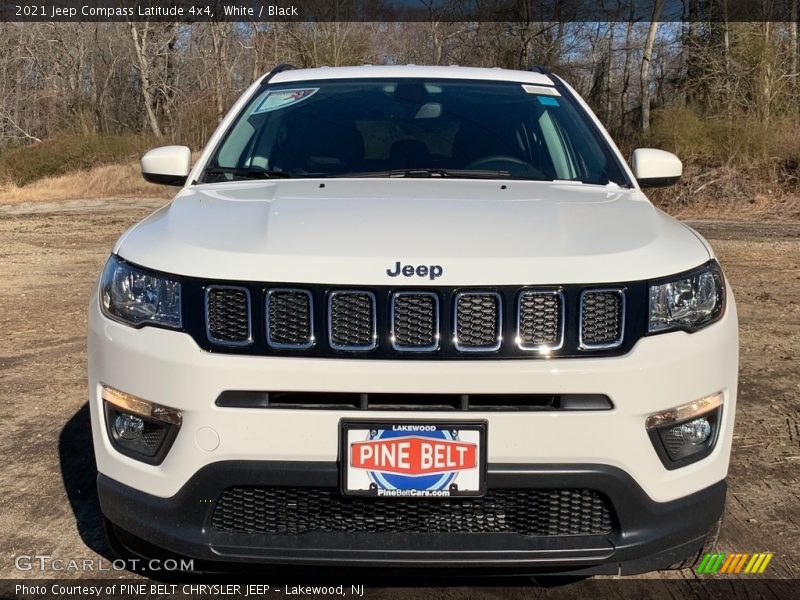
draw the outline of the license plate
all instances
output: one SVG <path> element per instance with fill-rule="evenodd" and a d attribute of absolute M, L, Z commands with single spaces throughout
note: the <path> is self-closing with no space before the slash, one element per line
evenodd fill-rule
<path fill-rule="evenodd" d="M 486 421 L 453 422 L 409 421 L 342 421 L 340 425 L 341 453 L 341 489 L 344 494 L 380 497 L 413 497 L 428 498 L 484 495 L 486 486 Z"/>

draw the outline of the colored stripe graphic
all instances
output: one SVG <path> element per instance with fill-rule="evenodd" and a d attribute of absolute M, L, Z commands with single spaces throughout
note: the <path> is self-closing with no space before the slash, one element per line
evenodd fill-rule
<path fill-rule="evenodd" d="M 725 560 L 719 572 L 723 574 L 728 572 L 729 567 L 737 558 L 737 554 L 729 554 Z"/>
<path fill-rule="evenodd" d="M 696 572 L 699 574 L 705 573 L 707 566 L 709 563 L 712 555 L 710 553 L 706 553 L 700 564 L 696 569 Z"/>
<path fill-rule="evenodd" d="M 701 574 L 737 574 L 743 572 L 747 574 L 763 574 L 775 553 L 757 553 L 753 554 L 745 553 L 706 553 L 696 569 L 696 573 Z"/>
<path fill-rule="evenodd" d="M 717 554 L 716 558 L 711 568 L 711 573 L 716 573 L 719 569 L 725 558 L 725 554 L 724 553 L 721 553 Z"/>
<path fill-rule="evenodd" d="M 749 556 L 749 553 L 743 553 L 736 567 L 734 572 L 738 574 L 739 573 L 740 573 L 743 567 Z"/>
<path fill-rule="evenodd" d="M 758 572 L 760 574 L 764 572 L 767 566 L 771 560 L 774 554 L 772 553 L 766 553 L 764 559 Z"/>

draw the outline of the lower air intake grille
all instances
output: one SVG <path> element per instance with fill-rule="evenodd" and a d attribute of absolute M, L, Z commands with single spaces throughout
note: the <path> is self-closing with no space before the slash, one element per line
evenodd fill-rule
<path fill-rule="evenodd" d="M 538 490 L 510 489 L 489 490 L 485 497 L 450 499 L 389 499 L 345 497 L 333 489 L 304 487 L 236 487 L 225 490 L 217 501 L 212 518 L 213 527 L 222 532 L 296 535 L 309 532 L 452 533 L 514 533 L 531 536 L 599 535 L 609 533 L 613 527 L 612 511 L 606 499 L 596 491 L 583 489 Z"/>
<path fill-rule="evenodd" d="M 398 292 L 392 298 L 392 344 L 395 349 L 403 351 L 414 351 L 435 350 L 438 346 L 438 297 L 431 293 Z"/>
<path fill-rule="evenodd" d="M 370 292 L 333 292 L 329 298 L 329 335 L 331 347 L 344 350 L 370 350 L 376 346 L 376 327 L 375 296 Z"/>
<path fill-rule="evenodd" d="M 580 343 L 583 348 L 612 347 L 621 345 L 623 334 L 624 296 L 623 290 L 590 290 L 584 292 L 581 297 Z"/>
<path fill-rule="evenodd" d="M 456 347 L 463 351 L 490 351 L 498 349 L 501 343 L 500 334 L 500 298 L 498 294 L 491 292 L 457 293 L 456 300 Z"/>
<path fill-rule="evenodd" d="M 556 291 L 526 291 L 521 293 L 519 298 L 518 329 L 519 347 L 524 350 L 553 349 L 559 348 L 563 342 L 563 306 L 564 302 L 563 293 Z"/>
<path fill-rule="evenodd" d="M 267 339 L 269 346 L 277 348 L 291 348 L 298 349 L 310 347 L 313 343 L 312 297 L 309 291 L 297 289 L 273 289 L 267 293 Z"/>
<path fill-rule="evenodd" d="M 251 339 L 250 296 L 247 288 L 227 286 L 209 286 L 206 291 L 206 317 L 207 333 L 210 340 L 215 343 L 231 345 L 244 345 L 250 343 Z"/>

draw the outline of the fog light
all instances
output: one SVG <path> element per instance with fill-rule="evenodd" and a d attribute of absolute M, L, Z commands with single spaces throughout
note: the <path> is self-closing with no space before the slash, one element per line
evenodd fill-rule
<path fill-rule="evenodd" d="M 680 436 L 684 441 L 694 445 L 703 444 L 709 437 L 712 430 L 711 426 L 707 418 L 703 417 L 681 425 L 672 429 L 679 429 L 676 435 Z"/>
<path fill-rule="evenodd" d="M 645 424 L 654 447 L 666 469 L 673 469 L 690 464 L 707 456 L 713 449 L 719 424 L 724 394 L 720 392 L 692 402 L 648 416 Z"/>
<path fill-rule="evenodd" d="M 124 413 L 119 413 L 114 422 L 114 432 L 120 437 L 126 440 L 134 440 L 141 436 L 144 430 L 144 421 L 139 417 Z"/>
<path fill-rule="evenodd" d="M 107 386 L 102 385 L 102 395 L 108 436 L 114 449 L 125 455 L 150 464 L 159 464 L 163 461 L 177 434 L 182 422 L 182 416 L 179 411 L 153 403 Z"/>

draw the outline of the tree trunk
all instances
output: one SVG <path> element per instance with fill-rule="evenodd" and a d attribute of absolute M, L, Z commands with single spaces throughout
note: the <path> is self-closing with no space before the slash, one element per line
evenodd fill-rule
<path fill-rule="evenodd" d="M 228 77 L 230 67 L 228 57 L 228 45 L 229 27 L 227 23 L 209 23 L 214 53 L 214 75 L 216 114 L 217 120 L 221 120 L 225 112 L 225 96 L 226 90 L 230 88 Z"/>
<path fill-rule="evenodd" d="M 798 21 L 800 18 L 800 12 L 798 8 L 799 3 L 798 0 L 792 0 L 791 7 L 790 26 L 790 70 L 792 98 L 796 114 L 800 109 L 800 90 L 798 87 L 798 69 L 800 69 L 800 47 L 798 44 Z"/>
<path fill-rule="evenodd" d="M 625 55 L 622 74 L 622 84 L 620 98 L 620 114 L 619 129 L 623 134 L 627 126 L 626 119 L 627 107 L 626 103 L 628 95 L 628 91 L 630 80 L 630 68 L 632 47 L 632 40 L 634 25 L 634 9 L 632 3 L 630 11 L 630 17 L 626 25 L 625 48 Z"/>
<path fill-rule="evenodd" d="M 732 118 L 732 112 L 733 93 L 730 84 L 731 80 L 730 37 L 729 31 L 730 25 L 728 18 L 728 0 L 722 0 L 723 22 L 724 64 L 724 90 L 726 106 L 726 118 L 730 121 Z"/>
<path fill-rule="evenodd" d="M 163 136 L 153 105 L 153 99 L 151 87 L 151 74 L 150 63 L 147 54 L 147 38 L 150 23 L 144 23 L 142 33 L 139 32 L 139 24 L 131 21 L 130 26 L 136 57 L 136 65 L 140 75 L 142 96 L 149 125 L 154 135 L 158 138 L 164 137 Z"/>
<path fill-rule="evenodd" d="M 650 66 L 651 59 L 656 36 L 659 25 L 659 19 L 665 0 L 655 0 L 652 18 L 648 31 L 643 54 L 640 77 L 641 81 L 641 127 L 643 132 L 649 132 L 650 128 L 650 88 L 649 84 Z"/>

